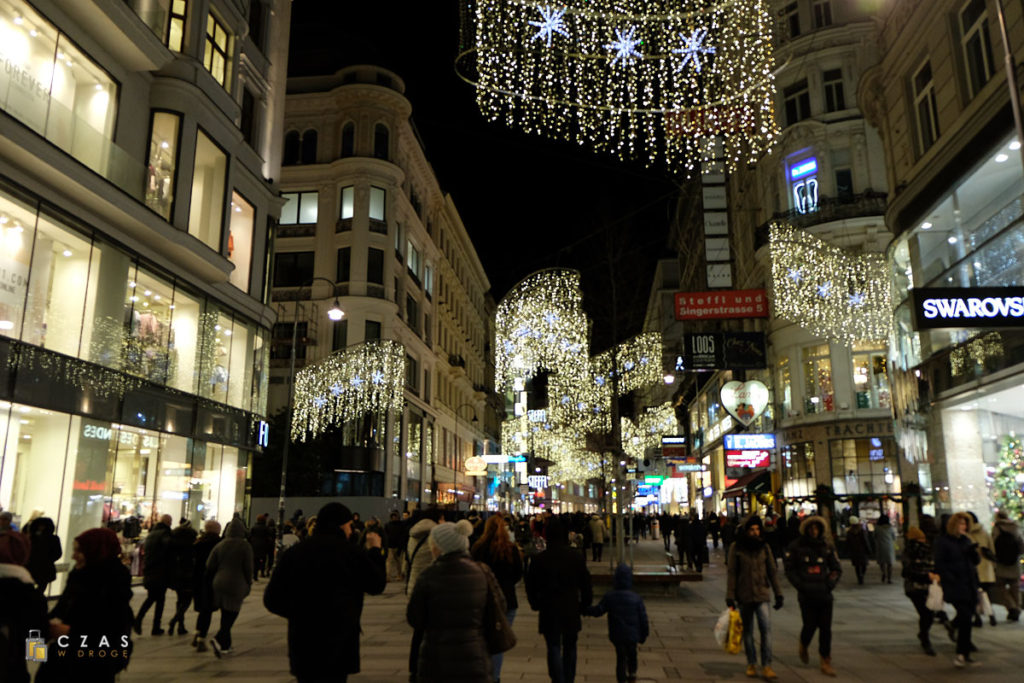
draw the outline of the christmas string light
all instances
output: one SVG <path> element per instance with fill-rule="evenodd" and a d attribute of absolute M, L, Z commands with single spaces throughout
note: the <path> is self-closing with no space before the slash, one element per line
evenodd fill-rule
<path fill-rule="evenodd" d="M 337 426 L 368 413 L 381 413 L 401 410 L 405 372 L 405 350 L 403 345 L 393 340 L 379 340 L 353 345 L 335 352 L 325 359 L 296 372 L 291 436 L 293 440 L 305 440 L 310 437 L 314 438 L 333 426 Z"/>
<path fill-rule="evenodd" d="M 620 418 L 623 450 L 631 457 L 635 459 L 642 459 L 645 455 L 648 448 L 654 448 L 660 446 L 662 436 L 678 434 L 678 425 L 674 408 L 670 401 L 659 406 L 648 408 L 641 413 L 636 422 L 624 417 Z"/>
<path fill-rule="evenodd" d="M 671 171 L 692 171 L 699 163 L 716 159 L 715 138 L 721 139 L 727 167 L 753 162 L 775 141 L 772 25 L 766 0 L 568 0 L 554 5 L 544 0 L 464 0 L 462 4 L 461 48 L 455 64 L 458 74 L 477 89 L 477 104 L 486 119 L 550 137 L 561 138 L 650 165 L 662 161 Z"/>
<path fill-rule="evenodd" d="M 876 253 L 853 253 L 834 246 L 788 224 L 774 223 L 770 228 L 770 253 L 772 273 L 772 299 L 775 315 L 795 322 L 815 335 L 851 346 L 855 341 L 889 340 L 892 322 L 891 295 L 887 267 L 884 255 Z"/>

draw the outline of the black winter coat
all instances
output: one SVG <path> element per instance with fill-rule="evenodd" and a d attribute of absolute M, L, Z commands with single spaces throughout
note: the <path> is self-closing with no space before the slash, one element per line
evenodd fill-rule
<path fill-rule="evenodd" d="M 266 556 L 272 552 L 274 540 L 266 523 L 262 522 L 257 522 L 250 530 L 250 542 L 252 546 L 254 557 L 258 558 Z"/>
<path fill-rule="evenodd" d="M 114 558 L 70 572 L 64 592 L 50 614 L 50 618 L 58 618 L 71 628 L 66 648 L 61 648 L 61 639 L 51 644 L 48 661 L 42 666 L 35 680 L 39 683 L 55 681 L 113 681 L 115 674 L 129 664 L 125 652 L 131 653 L 132 646 L 130 635 L 133 619 L 130 603 L 132 596 L 130 571 L 118 559 Z M 89 658 L 77 655 L 80 649 L 107 649 L 111 656 Z M 66 649 L 64 656 L 58 654 L 57 649 Z M 80 646 L 84 637 L 87 647 Z"/>
<path fill-rule="evenodd" d="M 840 562 L 834 548 L 822 538 L 814 539 L 807 535 L 802 535 L 789 545 L 785 553 L 785 569 L 787 578 L 797 591 L 799 599 L 824 600 L 832 600 L 832 592 L 842 573 Z"/>
<path fill-rule="evenodd" d="M 171 531 L 168 549 L 168 572 L 169 586 L 176 590 L 193 590 L 194 574 L 195 569 L 194 562 L 195 545 L 198 534 L 191 526 L 181 525 Z"/>
<path fill-rule="evenodd" d="M 907 543 L 901 559 L 903 568 L 902 573 L 904 580 L 904 590 L 907 595 L 927 592 L 931 583 L 929 573 L 935 572 L 933 547 L 929 544 L 915 539 L 909 539 Z"/>
<path fill-rule="evenodd" d="M 288 619 L 288 637 L 291 671 L 297 678 L 329 679 L 339 673 L 354 674 L 360 671 L 360 622 L 365 592 L 374 596 L 383 592 L 387 581 L 384 556 L 378 549 L 364 551 L 342 536 L 324 533 L 315 533 L 281 555 L 264 594 L 264 604 L 269 611 Z"/>
<path fill-rule="evenodd" d="M 197 612 L 208 611 L 213 611 L 212 576 L 207 576 L 206 567 L 208 558 L 212 550 L 221 540 L 217 534 L 208 534 L 204 532 L 195 543 L 193 550 L 194 565 L 193 580 L 194 605 Z"/>
<path fill-rule="evenodd" d="M 143 571 L 144 587 L 149 588 L 167 587 L 169 579 L 169 561 L 170 527 L 162 523 L 157 523 L 148 533 L 144 542 L 144 551 L 143 558 L 144 562 Z"/>
<path fill-rule="evenodd" d="M 52 522 L 45 518 L 40 518 L 32 522 L 29 526 L 28 537 L 31 543 L 30 554 L 27 567 L 38 587 L 43 588 L 56 579 L 56 571 L 55 564 L 63 554 L 61 540 L 54 532 Z"/>
<path fill-rule="evenodd" d="M 613 579 L 613 590 L 607 592 L 597 605 L 586 610 L 589 615 L 599 617 L 608 613 L 608 634 L 611 642 L 624 644 L 645 642 L 649 634 L 649 625 L 643 600 L 632 590 L 633 576 L 632 571 L 626 564 L 622 564 L 616 569 Z"/>
<path fill-rule="evenodd" d="M 511 611 L 518 608 L 518 603 L 515 586 L 523 577 L 522 559 L 518 549 L 514 547 L 512 561 L 493 558 L 490 544 L 474 548 L 472 555 L 474 560 L 488 565 L 497 579 L 505 598 L 507 610 Z"/>
<path fill-rule="evenodd" d="M 492 666 L 484 635 L 484 614 L 488 599 L 487 568 L 473 561 L 466 552 L 456 552 L 441 556 L 421 573 L 412 592 L 407 608 L 407 622 L 415 629 L 423 632 L 416 677 L 417 683 L 446 683 L 463 681 L 467 683 L 487 683 L 491 681 Z"/>
<path fill-rule="evenodd" d="M 846 537 L 846 546 L 851 562 L 855 566 L 863 566 L 867 564 L 869 557 L 872 553 L 870 538 L 859 524 L 849 528 Z"/>
<path fill-rule="evenodd" d="M 975 603 L 977 599 L 978 579 L 976 567 L 981 561 L 974 542 L 966 535 L 954 537 L 942 533 L 935 538 L 934 547 L 935 571 L 939 575 L 945 601 L 952 604 L 968 602 Z"/>
<path fill-rule="evenodd" d="M 391 549 L 403 550 L 408 545 L 408 525 L 400 520 L 391 520 L 385 526 L 385 533 L 387 540 L 387 547 Z"/>
<path fill-rule="evenodd" d="M 593 598 L 591 579 L 583 555 L 565 545 L 549 542 L 548 549 L 532 558 L 525 582 L 528 599 L 531 609 L 539 612 L 538 631 L 543 634 L 578 633 L 582 627 L 580 615 L 583 609 L 591 605 Z"/>
<path fill-rule="evenodd" d="M 31 577 L 25 568 L 10 564 L 0 564 L 0 659 L 0 681 L 7 683 L 28 683 L 30 679 L 26 665 L 25 652 L 25 640 L 30 630 L 38 630 L 45 640 L 48 633 L 47 605 L 44 596 L 33 587 Z M 3 634 L 9 634 L 6 638 Z"/>

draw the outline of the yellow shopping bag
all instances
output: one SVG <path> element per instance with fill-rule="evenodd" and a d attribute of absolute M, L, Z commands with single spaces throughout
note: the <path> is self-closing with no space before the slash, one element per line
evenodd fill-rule
<path fill-rule="evenodd" d="M 742 649 L 743 624 L 738 610 L 732 609 L 729 614 L 729 628 L 725 648 L 728 653 L 733 654 L 738 654 Z"/>

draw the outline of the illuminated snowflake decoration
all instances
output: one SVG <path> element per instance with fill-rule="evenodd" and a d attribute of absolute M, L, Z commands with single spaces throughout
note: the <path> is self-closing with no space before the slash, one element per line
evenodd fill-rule
<path fill-rule="evenodd" d="M 614 41 L 604 46 L 608 50 L 612 51 L 613 55 L 611 62 L 613 66 L 619 61 L 628 62 L 634 59 L 641 58 L 643 55 L 635 49 L 642 43 L 641 39 L 635 38 L 636 28 L 631 27 L 625 31 L 618 29 L 615 30 L 616 37 Z"/>
<path fill-rule="evenodd" d="M 831 281 L 827 281 L 817 287 L 817 293 L 819 297 L 825 298 L 829 297 L 831 291 L 832 285 Z"/>
<path fill-rule="evenodd" d="M 563 17 L 565 13 L 565 9 L 558 10 L 547 6 L 537 8 L 541 15 L 540 21 L 530 21 L 527 23 L 539 29 L 534 37 L 534 40 L 541 39 L 546 40 L 546 47 L 551 47 L 554 33 L 558 33 L 568 38 L 569 34 L 563 23 Z"/>
<path fill-rule="evenodd" d="M 683 48 L 672 50 L 672 53 L 684 55 L 676 71 L 678 72 L 683 70 L 688 63 L 692 63 L 697 73 L 701 73 L 700 55 L 714 54 L 717 50 L 713 47 L 701 45 L 708 34 L 708 29 L 693 30 L 689 38 L 683 37 Z"/>

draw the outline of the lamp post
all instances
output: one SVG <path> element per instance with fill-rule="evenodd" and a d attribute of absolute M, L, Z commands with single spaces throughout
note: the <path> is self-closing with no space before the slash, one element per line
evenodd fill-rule
<path fill-rule="evenodd" d="M 302 307 L 301 301 L 296 298 L 296 315 L 292 325 L 292 334 L 289 365 L 286 432 L 282 449 L 282 459 L 279 504 L 278 538 L 282 540 L 284 533 L 287 470 L 293 411 L 292 405 L 294 386 L 297 339 L 298 317 L 299 311 Z M 335 296 L 332 307 L 328 311 L 328 318 L 336 322 L 341 320 L 344 316 L 344 312 L 341 308 L 337 297 Z M 333 294 L 335 283 L 325 277 L 312 277 L 299 287 L 298 291 L 300 295 L 303 288 L 312 286 L 316 281 L 322 281 L 329 284 Z"/>
<path fill-rule="evenodd" d="M 478 419 L 476 413 L 476 405 L 467 402 L 460 405 L 454 410 L 456 421 L 455 439 L 458 446 L 459 438 L 459 426 L 460 416 L 459 411 L 465 407 L 470 407 L 473 411 L 472 425 L 478 424 Z M 431 463 L 431 483 L 434 494 L 434 503 L 437 504 L 437 487 L 435 463 L 436 457 Z M 457 505 L 457 495 L 456 493 L 456 507 Z M 455 472 L 454 467 L 452 472 Z M 457 484 L 456 489 L 457 492 Z"/>

